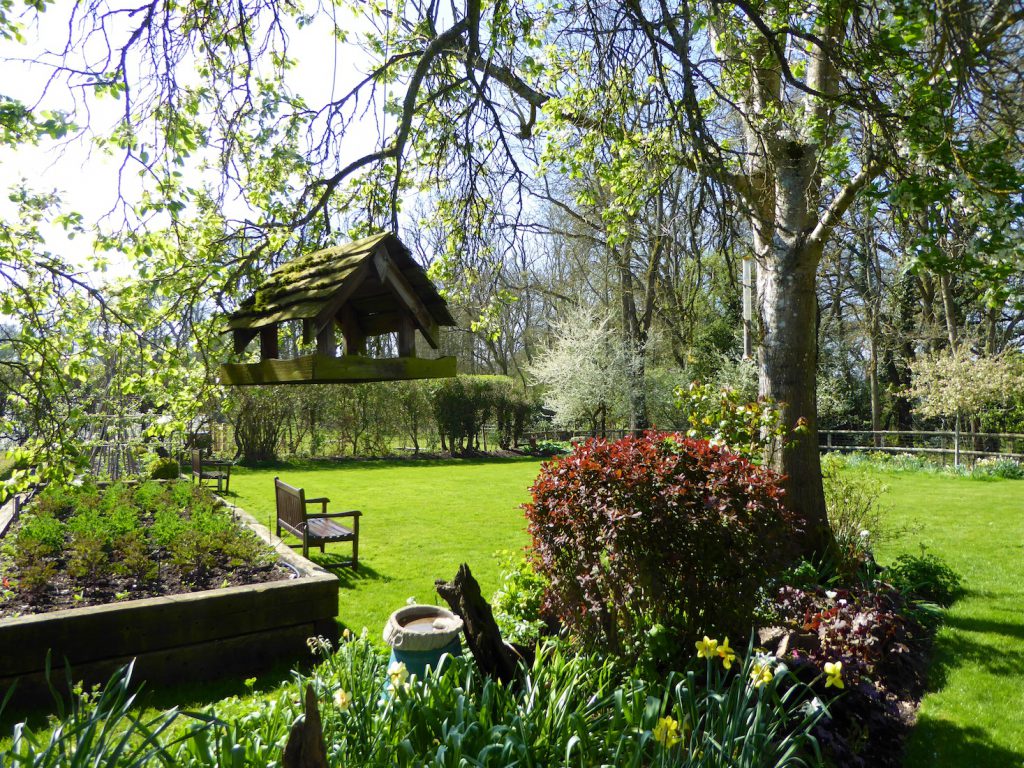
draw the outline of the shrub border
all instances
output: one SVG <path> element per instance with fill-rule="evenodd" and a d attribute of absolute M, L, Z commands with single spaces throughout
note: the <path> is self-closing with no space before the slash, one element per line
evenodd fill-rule
<path fill-rule="evenodd" d="M 294 552 L 281 541 L 274 542 L 268 530 L 245 511 L 220 499 L 239 522 L 246 525 L 278 552 L 281 561 L 299 573 L 299 578 L 66 610 L 0 620 L 0 698 L 17 679 L 12 705 L 20 707 L 46 702 L 51 696 L 45 679 L 46 655 L 50 649 L 53 681 L 59 689 L 66 688 L 64 666 L 68 661 L 75 681 L 82 680 L 87 685 L 104 682 L 118 668 L 135 658 L 134 680 L 146 680 L 151 687 L 257 673 L 280 661 L 298 661 L 309 654 L 306 639 L 320 634 L 335 643 L 338 633 L 339 578 Z"/>

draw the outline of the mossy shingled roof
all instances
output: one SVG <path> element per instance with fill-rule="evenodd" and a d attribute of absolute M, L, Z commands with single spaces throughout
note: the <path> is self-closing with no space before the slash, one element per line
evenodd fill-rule
<path fill-rule="evenodd" d="M 342 245 L 310 253 L 292 260 L 271 273 L 257 291 L 241 303 L 238 309 L 227 318 L 229 329 L 254 328 L 285 320 L 315 318 L 331 298 L 345 287 L 346 281 L 352 279 L 362 265 L 381 247 L 385 248 L 392 263 L 404 276 L 439 325 L 455 325 L 445 302 L 423 270 L 413 258 L 409 250 L 394 234 L 385 232 Z"/>

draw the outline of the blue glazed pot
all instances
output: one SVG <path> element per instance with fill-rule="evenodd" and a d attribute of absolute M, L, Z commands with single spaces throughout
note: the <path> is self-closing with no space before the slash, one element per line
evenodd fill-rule
<path fill-rule="evenodd" d="M 383 633 L 383 639 L 392 647 L 388 668 L 397 663 L 404 664 L 409 675 L 414 675 L 420 680 L 424 679 L 428 667 L 437 670 L 444 655 L 456 656 L 462 653 L 461 642 L 462 620 L 451 612 L 437 606 L 421 605 L 409 605 L 394 612 L 389 618 Z M 390 691 L 390 679 L 386 687 Z"/>

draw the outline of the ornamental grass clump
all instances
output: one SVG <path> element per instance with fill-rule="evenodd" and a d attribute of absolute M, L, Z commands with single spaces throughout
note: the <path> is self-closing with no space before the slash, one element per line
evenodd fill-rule
<path fill-rule="evenodd" d="M 569 456 L 544 464 L 532 490 L 533 501 L 525 505 L 537 569 L 549 583 L 545 606 L 562 621 L 582 648 L 636 658 L 646 656 L 652 636 L 669 639 L 657 654 L 660 666 L 673 664 L 672 649 L 687 648 L 703 634 L 749 635 L 763 586 L 778 577 L 789 561 L 797 520 L 784 508 L 776 474 L 707 441 L 651 432 L 613 442 L 593 439 L 577 446 Z"/>

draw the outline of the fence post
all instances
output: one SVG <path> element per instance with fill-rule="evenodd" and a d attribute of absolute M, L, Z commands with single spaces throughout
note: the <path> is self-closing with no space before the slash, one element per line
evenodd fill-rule
<path fill-rule="evenodd" d="M 960 418 L 958 413 L 955 420 L 954 441 L 954 466 L 958 468 L 960 465 Z"/>
<path fill-rule="evenodd" d="M 832 434 L 831 430 L 827 430 L 826 433 L 827 448 L 830 453 L 833 447 L 832 442 Z"/>

